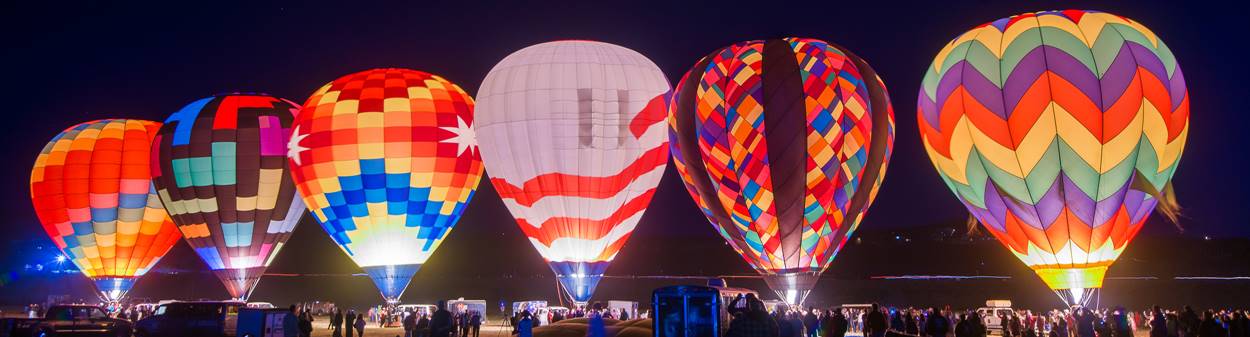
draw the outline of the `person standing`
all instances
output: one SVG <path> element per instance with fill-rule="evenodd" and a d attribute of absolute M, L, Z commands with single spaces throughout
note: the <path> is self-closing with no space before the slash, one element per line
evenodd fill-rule
<path fill-rule="evenodd" d="M 606 330 L 603 315 L 603 307 L 601 302 L 595 302 L 592 307 L 592 309 L 588 314 L 588 324 L 587 337 L 606 337 Z"/>
<path fill-rule="evenodd" d="M 924 335 L 931 337 L 945 337 L 950 327 L 949 320 L 942 315 L 941 311 L 930 308 L 928 312 L 928 316 L 925 320 Z"/>
<path fill-rule="evenodd" d="M 311 315 L 307 310 L 303 310 L 300 314 L 299 319 L 299 335 L 302 337 L 310 337 L 312 333 L 313 329 L 313 319 Z"/>
<path fill-rule="evenodd" d="M 880 307 L 877 303 L 873 303 L 870 310 L 866 315 L 865 319 L 864 334 L 868 337 L 884 337 L 888 328 L 887 320 Z"/>
<path fill-rule="evenodd" d="M 532 331 L 533 327 L 531 314 L 527 311 L 524 311 L 521 313 L 521 317 L 518 321 L 516 327 L 517 327 L 518 337 L 533 337 L 533 333 Z"/>
<path fill-rule="evenodd" d="M 1076 330 L 1077 337 L 1095 337 L 1095 325 L 1097 320 L 1088 308 L 1082 308 L 1079 314 L 1076 318 L 1077 325 Z"/>
<path fill-rule="evenodd" d="M 416 336 L 416 332 L 415 332 L 417 324 L 417 313 L 413 312 L 404 312 L 405 315 L 401 324 L 405 332 L 404 337 L 412 337 Z"/>
<path fill-rule="evenodd" d="M 343 324 L 345 327 L 345 337 L 353 337 L 354 323 L 356 319 L 357 315 L 354 310 L 349 310 L 345 317 Z"/>
<path fill-rule="evenodd" d="M 1201 323 L 1200 319 L 1195 311 L 1189 306 L 1185 306 L 1183 311 L 1179 319 L 1179 328 L 1181 337 L 1198 337 L 1198 330 Z"/>
<path fill-rule="evenodd" d="M 416 337 L 430 337 L 430 316 L 425 315 L 425 313 L 421 313 L 421 317 L 416 319 Z"/>
<path fill-rule="evenodd" d="M 803 323 L 806 330 L 806 337 L 817 337 L 818 335 L 820 324 L 820 320 L 816 313 L 816 309 L 812 308 L 809 308 L 808 312 L 803 318 Z"/>
<path fill-rule="evenodd" d="M 1166 317 L 1159 306 L 1154 306 L 1152 312 L 1151 318 L 1149 322 L 1150 330 L 1150 337 L 1168 337 L 1167 322 Z"/>
<path fill-rule="evenodd" d="M 454 329 L 454 323 L 450 312 L 446 308 L 446 300 L 439 300 L 437 306 L 436 311 L 431 315 L 429 327 L 430 327 L 430 337 L 451 337 Z"/>
<path fill-rule="evenodd" d="M 779 322 L 775 321 L 767 312 L 764 308 L 763 302 L 757 299 L 754 294 L 748 294 L 743 300 L 747 301 L 747 311 L 739 316 L 735 314 L 735 319 L 732 320 L 728 329 L 724 336 L 727 337 L 779 337 Z"/>
<path fill-rule="evenodd" d="M 333 316 L 331 316 L 330 324 L 332 328 L 332 337 L 342 337 L 342 331 L 344 320 L 344 315 L 340 309 L 336 308 L 334 312 Z"/>
<path fill-rule="evenodd" d="M 1204 314 L 1203 319 L 1199 325 L 1198 333 L 1198 337 L 1227 337 L 1227 334 L 1220 322 L 1218 322 L 1213 312 L 1208 310 Z"/>
<path fill-rule="evenodd" d="M 364 330 L 366 326 L 366 321 L 363 314 L 357 314 L 354 326 L 356 331 L 357 336 L 364 337 Z"/>
<path fill-rule="evenodd" d="M 470 337 L 480 337 L 480 330 L 482 323 L 482 317 L 481 313 L 472 310 L 470 319 L 469 326 L 471 330 Z"/>

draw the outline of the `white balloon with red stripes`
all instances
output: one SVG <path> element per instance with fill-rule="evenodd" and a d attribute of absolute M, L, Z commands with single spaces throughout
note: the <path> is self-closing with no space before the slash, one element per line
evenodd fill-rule
<path fill-rule="evenodd" d="M 667 163 L 666 100 L 671 86 L 657 65 L 638 52 L 613 44 L 591 41 L 554 41 L 531 46 L 512 53 L 497 64 L 484 79 L 476 98 L 474 129 L 482 158 L 491 182 L 525 234 L 549 264 L 574 302 L 588 301 L 608 265 L 627 241 L 650 201 Z"/>

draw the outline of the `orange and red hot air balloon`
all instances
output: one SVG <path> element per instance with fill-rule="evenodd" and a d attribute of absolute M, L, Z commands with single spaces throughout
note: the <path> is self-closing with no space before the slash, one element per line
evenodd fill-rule
<path fill-rule="evenodd" d="M 46 145 L 37 158 L 31 174 L 30 189 L 34 208 L 45 230 L 67 259 L 76 265 L 86 277 L 92 279 L 103 300 L 113 302 L 121 300 L 139 278 L 145 274 L 165 255 L 181 236 L 160 203 L 150 178 L 151 144 L 161 124 L 145 120 L 109 119 L 78 124 L 57 135 Z"/>

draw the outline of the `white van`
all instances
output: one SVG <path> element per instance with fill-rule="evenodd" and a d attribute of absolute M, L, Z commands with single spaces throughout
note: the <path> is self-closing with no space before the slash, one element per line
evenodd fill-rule
<path fill-rule="evenodd" d="M 977 311 L 987 329 L 987 334 L 1001 334 L 1003 324 L 1001 316 L 1011 316 L 1015 314 L 1010 301 L 1008 300 L 987 300 L 986 307 L 978 308 Z"/>

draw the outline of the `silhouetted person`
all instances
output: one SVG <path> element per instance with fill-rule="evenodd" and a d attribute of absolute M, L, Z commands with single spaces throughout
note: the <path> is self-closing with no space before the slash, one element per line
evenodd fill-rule
<path fill-rule="evenodd" d="M 440 300 L 437 305 L 437 310 L 431 315 L 430 322 L 430 337 L 451 337 L 454 329 L 454 323 L 452 319 L 451 314 L 446 308 L 446 300 Z"/>
<path fill-rule="evenodd" d="M 299 335 L 302 337 L 310 337 L 312 333 L 313 329 L 313 319 L 311 314 L 306 310 L 300 313 L 299 320 Z"/>
<path fill-rule="evenodd" d="M 1076 329 L 1077 337 L 1095 337 L 1095 326 L 1097 319 L 1090 310 L 1086 308 L 1082 308 L 1076 320 L 1077 325 Z"/>
<path fill-rule="evenodd" d="M 330 323 L 332 330 L 332 337 L 341 337 L 344 320 L 344 315 L 340 309 L 336 308 L 333 315 L 331 316 Z"/>
<path fill-rule="evenodd" d="M 480 337 L 480 330 L 482 323 L 482 315 L 476 311 L 472 311 L 469 321 L 469 327 L 471 330 L 470 337 Z"/>
<path fill-rule="evenodd" d="M 521 313 L 521 317 L 517 324 L 517 331 L 518 337 L 533 337 L 533 320 L 530 313 L 527 310 Z"/>
<path fill-rule="evenodd" d="M 587 337 L 604 337 L 606 334 L 606 330 L 603 315 L 603 306 L 601 302 L 596 302 L 592 305 L 592 309 L 588 314 L 588 318 Z"/>
<path fill-rule="evenodd" d="M 1227 337 L 1226 332 L 1221 324 L 1216 319 L 1216 318 L 1211 311 L 1206 311 L 1199 326 L 1198 337 Z"/>
<path fill-rule="evenodd" d="M 364 330 L 366 326 L 366 322 L 363 314 L 357 314 L 355 319 L 354 326 L 358 337 L 364 337 Z"/>
<path fill-rule="evenodd" d="M 421 314 L 417 321 L 414 332 L 418 337 L 430 337 L 430 320 L 427 314 Z"/>
<path fill-rule="evenodd" d="M 811 309 L 803 318 L 803 323 L 806 333 L 806 337 L 817 337 L 819 330 L 820 325 L 820 321 L 816 314 L 814 309 Z"/>
<path fill-rule="evenodd" d="M 1114 337 L 1133 337 L 1133 333 L 1126 310 L 1122 307 L 1117 307 L 1111 317 L 1111 324 L 1114 331 Z"/>
<path fill-rule="evenodd" d="M 405 337 L 413 337 L 417 335 L 415 331 L 417 328 L 417 318 L 418 314 L 415 312 L 409 312 L 403 319 L 402 324 L 401 324 L 405 332 Z"/>
<path fill-rule="evenodd" d="M 822 337 L 844 337 L 849 327 L 848 319 L 843 315 L 841 307 L 831 311 L 826 311 L 826 315 L 822 318 L 821 323 Z"/>
<path fill-rule="evenodd" d="M 941 311 L 930 308 L 927 319 L 925 319 L 925 323 L 924 332 L 925 336 L 936 337 L 945 337 L 947 332 L 950 328 L 950 322 L 942 315 Z"/>
<path fill-rule="evenodd" d="M 345 333 L 345 337 L 353 337 L 354 322 L 357 316 L 354 310 L 349 310 L 344 319 Z"/>
<path fill-rule="evenodd" d="M 742 300 L 747 302 L 747 308 L 742 314 L 730 322 L 730 326 L 724 337 L 779 337 L 779 325 L 767 312 L 764 308 L 763 302 L 758 299 L 754 294 L 749 294 Z"/>
<path fill-rule="evenodd" d="M 1166 317 L 1159 306 L 1154 306 L 1152 312 L 1152 316 L 1149 322 L 1150 328 L 1150 337 L 1168 337 L 1167 322 Z"/>
<path fill-rule="evenodd" d="M 888 323 L 884 313 L 882 313 L 878 304 L 873 303 L 871 307 L 870 312 L 866 314 L 864 328 L 864 334 L 868 337 L 884 337 L 888 328 Z"/>
<path fill-rule="evenodd" d="M 1179 318 L 1179 329 L 1182 337 L 1197 337 L 1201 321 L 1196 312 L 1189 306 L 1185 306 L 1184 309 Z"/>

